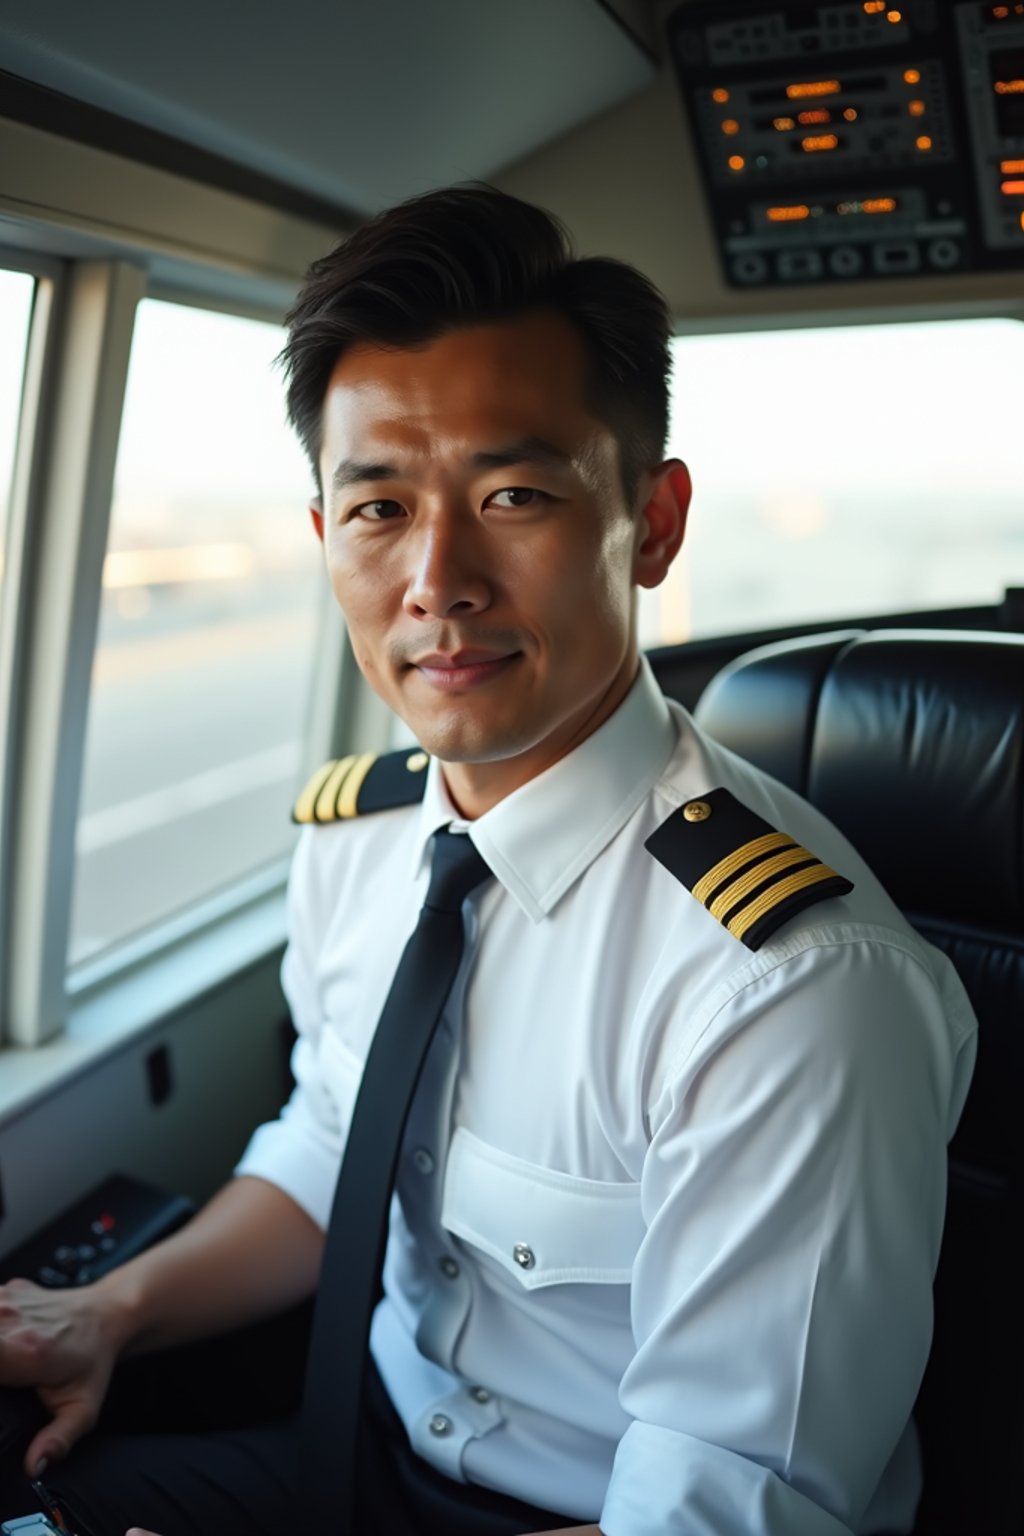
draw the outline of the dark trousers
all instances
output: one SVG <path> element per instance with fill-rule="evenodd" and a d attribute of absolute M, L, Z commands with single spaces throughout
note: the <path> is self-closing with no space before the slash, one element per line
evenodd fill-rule
<path fill-rule="evenodd" d="M 121 1536 L 135 1524 L 167 1536 L 294 1536 L 304 1528 L 296 1483 L 302 1351 L 288 1348 L 302 1336 L 307 1319 L 296 1316 L 269 1330 L 248 1330 L 226 1341 L 128 1363 L 118 1371 L 98 1429 L 79 1443 L 67 1461 L 47 1471 L 45 1481 L 62 1502 L 81 1536 Z M 519 1536 L 579 1522 L 444 1477 L 415 1455 L 373 1366 L 365 1383 L 356 1536 Z M 15 1464 L 0 1470 L 0 1521 L 36 1510 L 38 1503 Z"/>

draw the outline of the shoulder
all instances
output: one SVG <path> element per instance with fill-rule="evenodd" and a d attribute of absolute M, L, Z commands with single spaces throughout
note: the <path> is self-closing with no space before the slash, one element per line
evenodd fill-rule
<path fill-rule="evenodd" d="M 418 748 L 406 748 L 396 752 L 352 754 L 325 762 L 311 776 L 294 804 L 292 820 L 301 825 L 326 825 L 376 812 L 415 804 L 423 799 L 429 756 Z"/>

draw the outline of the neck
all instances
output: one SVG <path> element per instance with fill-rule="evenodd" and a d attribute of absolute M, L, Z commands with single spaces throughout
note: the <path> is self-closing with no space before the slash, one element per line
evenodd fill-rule
<path fill-rule="evenodd" d="M 622 667 L 602 694 L 588 703 L 585 710 L 566 721 L 560 731 L 554 732 L 534 747 L 512 757 L 483 762 L 442 763 L 447 792 L 460 816 L 467 820 L 476 820 L 509 795 L 568 755 L 599 728 L 622 703 L 635 681 L 638 664 L 637 652 L 632 648 Z"/>

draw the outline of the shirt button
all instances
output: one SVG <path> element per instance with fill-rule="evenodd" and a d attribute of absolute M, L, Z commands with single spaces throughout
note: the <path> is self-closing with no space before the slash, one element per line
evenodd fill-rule
<path fill-rule="evenodd" d="M 452 1257 L 446 1256 L 439 1261 L 441 1271 L 447 1278 L 452 1279 L 457 1278 L 460 1272 L 458 1263 Z"/>
<path fill-rule="evenodd" d="M 489 1391 L 482 1387 L 478 1386 L 472 1388 L 470 1394 L 475 1401 L 480 1404 L 485 1404 L 489 1403 L 491 1399 L 491 1395 Z"/>
<path fill-rule="evenodd" d="M 444 1436 L 450 1433 L 452 1428 L 451 1420 L 446 1416 L 442 1414 L 436 1414 L 430 1419 L 429 1428 L 431 1434 L 438 1437 Z"/>
<path fill-rule="evenodd" d="M 531 1269 L 535 1263 L 535 1256 L 531 1247 L 524 1243 L 517 1243 L 513 1249 L 513 1256 L 516 1263 L 524 1269 Z"/>
<path fill-rule="evenodd" d="M 426 1148 L 419 1147 L 414 1150 L 412 1157 L 414 1165 L 419 1172 L 425 1175 L 433 1173 L 435 1165 L 434 1158 Z"/>

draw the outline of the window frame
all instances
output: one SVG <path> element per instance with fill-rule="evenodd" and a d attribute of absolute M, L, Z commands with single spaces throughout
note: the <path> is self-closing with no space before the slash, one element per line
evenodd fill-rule
<path fill-rule="evenodd" d="M 45 1059 L 33 1050 L 6 1054 L 0 1116 L 120 1039 L 144 1028 L 203 989 L 250 965 L 284 940 L 284 897 L 289 859 L 280 859 L 71 970 L 67 963 L 70 903 L 89 693 L 124 395 L 137 304 L 144 296 L 280 324 L 292 290 L 278 279 L 248 279 L 237 273 L 120 253 L 63 258 L 0 244 L 0 265 L 36 277 L 7 542 L 5 617 L 0 622 L 0 682 L 18 682 L 0 725 L 0 978 L 0 1046 L 47 1047 Z M 305 741 L 310 766 L 358 741 L 367 749 L 386 746 L 389 715 L 361 678 L 325 583 L 323 629 L 310 695 Z M 93 424 L 83 437 L 75 428 L 84 418 Z"/>

